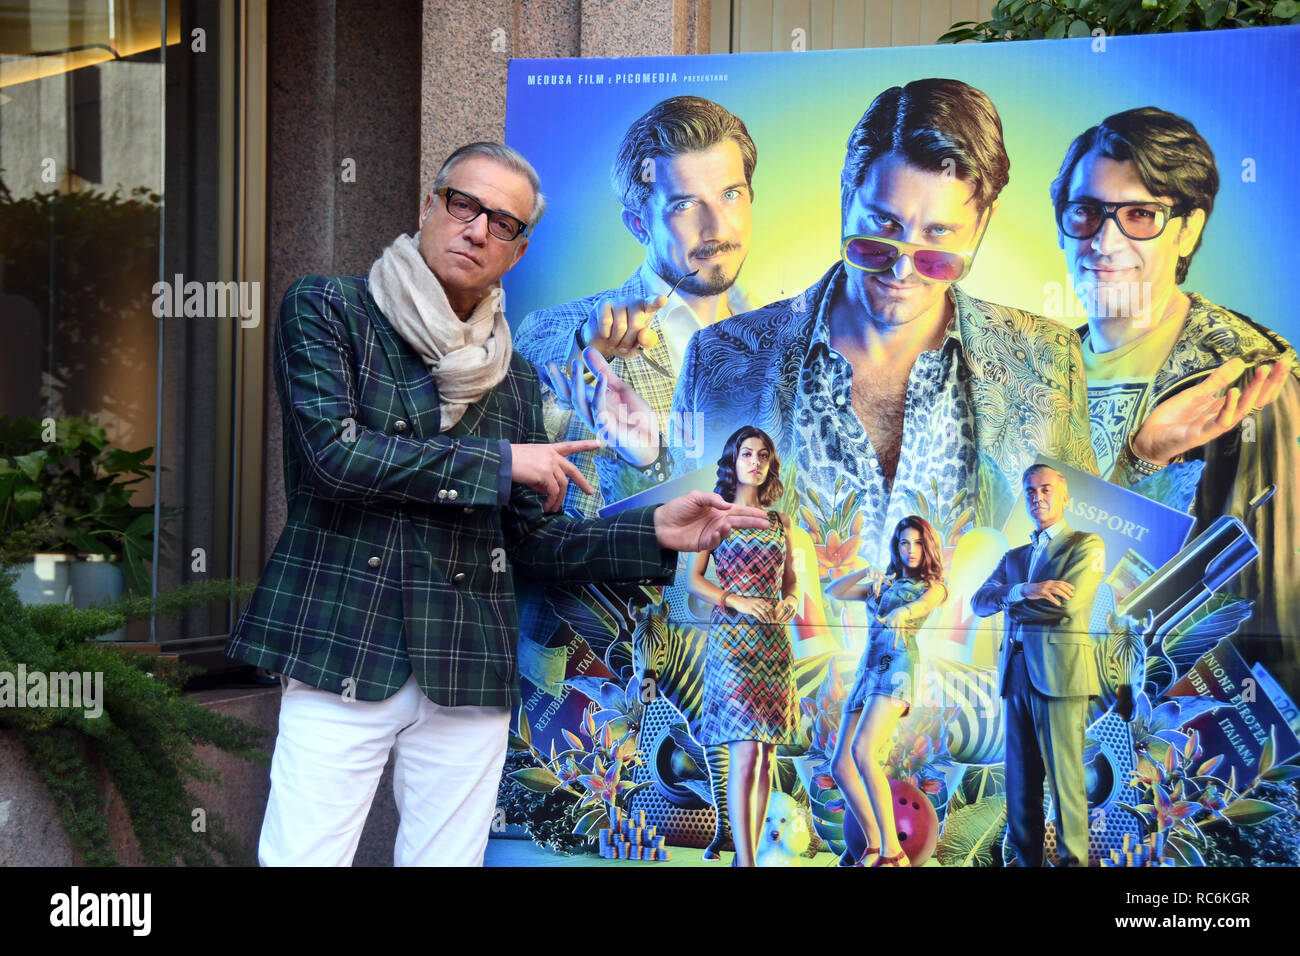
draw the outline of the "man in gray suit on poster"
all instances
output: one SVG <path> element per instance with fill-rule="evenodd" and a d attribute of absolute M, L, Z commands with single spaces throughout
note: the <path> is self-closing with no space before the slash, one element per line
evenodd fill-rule
<path fill-rule="evenodd" d="M 1104 544 L 1098 535 L 1072 531 L 1062 518 L 1069 499 L 1066 478 L 1046 464 L 1033 464 L 1024 472 L 1022 480 L 1026 508 L 1036 527 L 1031 543 L 1009 550 L 971 601 L 973 612 L 982 617 L 1004 611 L 1004 634 L 999 657 L 999 683 L 1002 695 L 1006 749 L 1007 841 L 1022 866 L 1042 866 L 1044 855 L 1043 778 L 1047 777 L 1053 800 L 1060 866 L 1088 866 L 1088 815 L 1083 760 L 1087 698 L 1099 694 L 1099 681 L 1089 630 L 1092 605 L 1105 568 Z"/>

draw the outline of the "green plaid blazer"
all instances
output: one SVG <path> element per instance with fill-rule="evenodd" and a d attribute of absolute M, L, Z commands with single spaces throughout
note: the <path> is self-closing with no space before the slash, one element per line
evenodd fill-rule
<path fill-rule="evenodd" d="M 606 299 L 654 298 L 638 268 L 622 286 L 526 315 L 515 334 L 517 350 L 542 370 L 551 361 L 562 369 L 575 343 L 575 335 L 599 302 Z M 596 495 L 588 495 L 572 482 L 566 494 L 565 509 L 591 517 L 601 508 L 657 480 L 639 472 L 631 479 L 619 472 L 635 471 L 607 445 L 595 451 L 580 453 L 572 459 L 597 491 Z M 612 371 L 645 399 L 658 419 L 661 434 L 668 435 L 668 423 L 676 381 L 675 375 L 665 375 L 640 355 L 629 360 L 616 355 L 609 362 Z M 593 436 L 583 422 L 569 410 L 549 408 L 546 420 L 553 441 L 579 440 Z M 651 318 L 650 327 L 659 337 L 659 343 L 645 353 L 663 368 L 671 370 L 671 360 L 658 314 Z M 553 406 L 554 394 L 548 389 L 543 389 L 546 401 Z M 615 485 L 627 485 L 630 479 L 632 486 L 613 493 Z M 656 479 L 665 480 L 667 473 L 660 473 Z"/>
<path fill-rule="evenodd" d="M 279 541 L 225 649 L 230 657 L 360 700 L 380 700 L 393 695 L 413 672 L 426 696 L 442 705 L 518 706 L 517 628 L 513 574 L 553 583 L 629 580 L 669 584 L 677 567 L 677 553 L 658 546 L 651 508 L 632 509 L 611 519 L 584 520 L 543 512 L 543 495 L 510 480 L 510 444 L 546 442 L 539 385 L 533 366 L 515 352 L 506 378 L 449 430 L 440 434 L 439 399 L 432 374 L 412 349 L 393 331 L 369 292 L 368 278 L 313 276 L 297 281 L 284 296 L 274 338 L 274 375 L 283 416 L 284 475 L 289 514 Z"/>

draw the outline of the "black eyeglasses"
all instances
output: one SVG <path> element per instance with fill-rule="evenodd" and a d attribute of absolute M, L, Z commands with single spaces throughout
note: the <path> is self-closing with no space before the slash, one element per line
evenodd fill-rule
<path fill-rule="evenodd" d="M 504 241 L 512 241 L 524 233 L 528 227 L 527 223 L 504 211 L 489 209 L 474 197 L 449 187 L 444 187 L 436 192 L 443 197 L 450 215 L 462 222 L 472 222 L 480 215 L 487 215 L 488 232 L 495 237 Z"/>
<path fill-rule="evenodd" d="M 1093 200 L 1080 200 L 1061 203 L 1057 209 L 1058 226 L 1065 235 L 1075 239 L 1090 239 L 1099 232 L 1107 219 L 1113 220 L 1123 235 L 1133 240 L 1142 241 L 1153 239 L 1161 235 L 1170 220 L 1184 215 L 1177 208 L 1157 201 L 1113 203 L 1105 203 Z"/>

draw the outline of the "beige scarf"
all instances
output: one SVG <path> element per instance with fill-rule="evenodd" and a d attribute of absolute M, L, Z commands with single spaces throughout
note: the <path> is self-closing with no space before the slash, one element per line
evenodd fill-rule
<path fill-rule="evenodd" d="M 434 374 L 440 401 L 440 433 L 459 422 L 467 407 L 482 398 L 506 376 L 512 353 L 512 336 L 502 308 L 498 286 L 478 304 L 468 319 L 462 321 L 452 309 L 442 287 L 421 255 L 415 235 L 400 235 L 373 264 L 369 273 L 370 292 L 395 331 L 417 352 Z"/>

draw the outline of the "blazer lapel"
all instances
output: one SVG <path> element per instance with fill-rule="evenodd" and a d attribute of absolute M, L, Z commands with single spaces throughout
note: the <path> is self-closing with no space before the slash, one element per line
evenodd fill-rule
<path fill-rule="evenodd" d="M 500 401 L 502 389 L 512 373 L 507 369 L 507 376 L 478 401 L 469 405 L 459 421 L 443 434 L 453 437 L 472 434 L 481 437 L 497 437 L 495 428 L 490 425 L 491 419 L 484 420 L 496 402 Z"/>
<path fill-rule="evenodd" d="M 645 351 L 643 357 L 648 361 L 629 361 L 625 366 L 628 384 L 649 403 L 656 415 L 667 416 L 675 387 L 677 370 L 670 368 L 670 357 L 663 328 L 657 313 L 652 318 L 649 326 L 658 336 L 658 343 Z M 652 362 L 670 371 L 672 375 L 664 375 Z M 667 421 L 659 423 L 662 427 Z"/>
<path fill-rule="evenodd" d="M 411 425 L 411 437 L 421 438 L 438 435 L 440 425 L 440 406 L 432 372 L 420 359 L 416 352 L 393 330 L 367 290 L 367 305 L 369 309 L 371 325 L 392 369 L 397 393 L 406 413 L 406 419 Z"/>
<path fill-rule="evenodd" d="M 1046 555 L 1042 563 L 1040 571 L 1043 580 L 1049 580 L 1056 576 L 1068 549 L 1073 536 L 1072 530 L 1062 522 L 1061 528 L 1049 543 Z"/>
<path fill-rule="evenodd" d="M 980 366 L 970 360 L 978 337 L 985 332 L 966 305 L 955 284 L 949 291 L 953 304 L 957 329 L 962 344 L 963 360 L 970 371 L 968 392 L 966 398 L 971 408 L 974 427 L 974 441 L 977 453 L 989 455 L 990 461 L 996 461 L 996 436 L 991 434 L 984 415 L 979 413 L 982 408 L 999 407 L 1002 396 L 996 393 L 997 387 L 983 375 Z M 991 489 L 985 489 L 981 469 L 977 468 L 974 478 L 976 503 L 982 502 L 982 494 L 988 494 Z"/>

